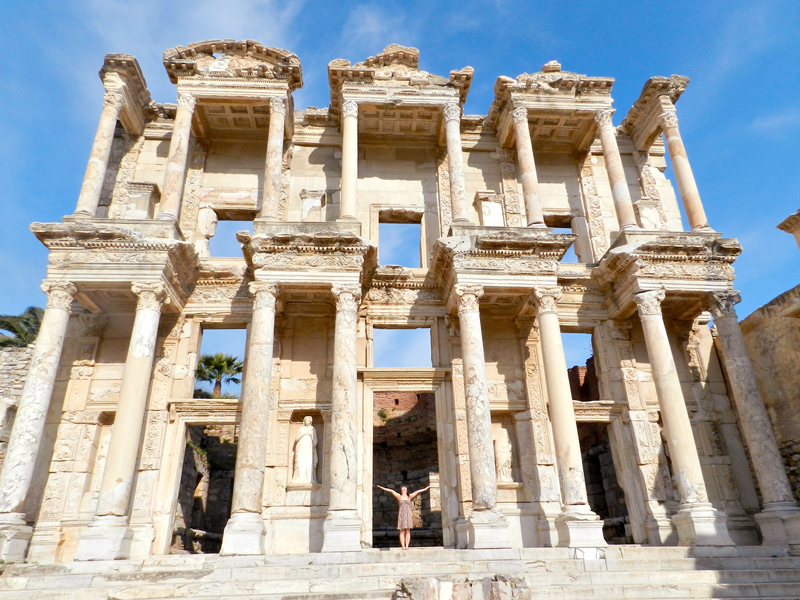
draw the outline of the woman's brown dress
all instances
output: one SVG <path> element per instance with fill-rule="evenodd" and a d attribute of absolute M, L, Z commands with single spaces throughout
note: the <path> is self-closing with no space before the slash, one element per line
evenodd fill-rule
<path fill-rule="evenodd" d="M 413 529 L 411 503 L 410 499 L 406 499 L 404 500 L 399 500 L 399 507 L 397 527 L 398 530 Z"/>

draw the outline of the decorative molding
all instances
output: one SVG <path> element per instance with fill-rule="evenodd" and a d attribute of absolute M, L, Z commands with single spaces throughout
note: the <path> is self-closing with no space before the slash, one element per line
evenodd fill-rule
<path fill-rule="evenodd" d="M 279 284 L 268 282 L 255 281 L 248 284 L 249 293 L 253 296 L 253 310 L 269 309 L 275 311 L 277 299 L 280 292 Z"/>
<path fill-rule="evenodd" d="M 182 93 L 178 95 L 177 102 L 178 109 L 186 110 L 190 112 L 194 111 L 196 104 L 196 97 L 191 94 Z"/>
<path fill-rule="evenodd" d="M 523 123 L 527 122 L 528 116 L 528 112 L 526 108 L 520 107 L 513 110 L 511 114 L 513 119 L 514 123 Z"/>
<path fill-rule="evenodd" d="M 352 100 L 348 100 L 343 103 L 341 110 L 341 114 L 342 118 L 351 117 L 358 117 L 358 103 Z"/>
<path fill-rule="evenodd" d="M 278 113 L 282 115 L 286 115 L 287 106 L 286 99 L 282 97 L 274 97 L 270 99 L 270 114 L 274 113 Z"/>
<path fill-rule="evenodd" d="M 709 301 L 709 310 L 714 318 L 726 317 L 731 316 L 737 319 L 737 314 L 735 310 L 735 305 L 742 301 L 738 291 L 730 290 L 731 291 L 713 292 L 708 295 Z"/>
<path fill-rule="evenodd" d="M 42 291 L 47 294 L 48 298 L 46 308 L 55 308 L 65 310 L 70 313 L 71 306 L 77 291 L 77 287 L 70 282 L 60 281 L 53 281 L 45 280 L 41 285 Z"/>
<path fill-rule="evenodd" d="M 659 122 L 663 131 L 669 128 L 678 127 L 678 119 L 676 113 L 672 111 L 665 111 L 659 115 Z"/>
<path fill-rule="evenodd" d="M 551 288 L 538 288 L 534 289 L 531 296 L 532 298 L 538 314 L 549 312 L 557 313 L 557 302 L 563 297 L 562 288 L 558 287 Z"/>
<path fill-rule="evenodd" d="M 361 301 L 361 286 L 354 284 L 340 284 L 332 286 L 331 290 L 336 302 L 337 311 L 357 311 Z"/>
<path fill-rule="evenodd" d="M 121 90 L 115 89 L 111 90 L 107 90 L 103 97 L 104 106 L 112 107 L 117 111 L 121 110 L 124 104 L 124 96 Z"/>
<path fill-rule="evenodd" d="M 655 290 L 641 292 L 633 296 L 633 298 L 640 316 L 661 315 L 661 303 L 665 297 L 665 290 L 662 288 Z"/>
<path fill-rule="evenodd" d="M 460 105 L 454 103 L 446 104 L 443 110 L 443 115 L 446 122 L 453 121 L 453 120 L 460 121 L 461 117 L 461 109 Z"/>
<path fill-rule="evenodd" d="M 168 304 L 170 300 L 162 283 L 132 283 L 131 290 L 138 296 L 137 306 L 137 310 L 141 310 L 145 309 L 150 310 L 160 311 L 163 304 Z"/>
<path fill-rule="evenodd" d="M 453 291 L 457 297 L 457 305 L 459 314 L 466 312 L 479 312 L 479 299 L 484 293 L 484 287 L 476 285 L 466 285 L 458 284 L 454 286 Z"/>
<path fill-rule="evenodd" d="M 612 119 L 613 114 L 615 113 L 615 109 L 606 109 L 595 112 L 594 120 L 599 127 L 609 126 L 613 126 Z"/>

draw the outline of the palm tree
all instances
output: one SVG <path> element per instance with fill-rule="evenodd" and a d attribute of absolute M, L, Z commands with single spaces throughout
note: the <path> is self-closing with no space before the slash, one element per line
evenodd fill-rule
<path fill-rule="evenodd" d="M 37 338 L 44 313 L 44 309 L 32 306 L 26 309 L 23 313 L 17 316 L 11 315 L 0 315 L 0 330 L 7 331 L 14 335 L 0 335 L 0 348 L 13 347 L 25 347 L 34 342 Z"/>
<path fill-rule="evenodd" d="M 222 383 L 231 383 L 238 384 L 242 382 L 239 377 L 242 373 L 243 367 L 243 363 L 235 356 L 222 353 L 206 354 L 201 356 L 196 371 L 196 380 L 201 381 L 214 383 L 214 388 L 212 394 L 212 398 L 221 398 Z"/>

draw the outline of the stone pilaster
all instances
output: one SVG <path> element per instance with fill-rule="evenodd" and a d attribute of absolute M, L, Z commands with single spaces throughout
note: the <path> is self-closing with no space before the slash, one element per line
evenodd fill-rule
<path fill-rule="evenodd" d="M 358 218 L 357 192 L 358 172 L 358 105 L 355 101 L 349 100 L 343 103 L 341 113 L 342 143 L 342 177 L 340 201 L 340 219 L 346 219 L 350 220 Z"/>
<path fill-rule="evenodd" d="M 442 111 L 445 122 L 446 141 L 449 172 L 450 194 L 453 222 L 458 223 L 468 223 L 466 194 L 463 167 L 463 155 L 460 130 L 461 108 L 458 104 L 447 104 Z"/>
<path fill-rule="evenodd" d="M 708 223 L 696 183 L 680 133 L 678 126 L 678 119 L 670 102 L 670 109 L 665 111 L 658 117 L 666 143 L 682 202 L 692 231 L 712 231 Z"/>
<path fill-rule="evenodd" d="M 270 407 L 270 395 L 272 376 L 276 306 L 279 290 L 276 284 L 256 281 L 249 284 L 250 293 L 254 296 L 253 315 L 248 336 L 247 357 L 242 389 L 242 407 L 231 509 L 231 517 L 226 525 L 220 553 L 226 555 L 244 555 L 265 554 L 265 529 L 262 517 L 262 499 L 267 449 Z"/>
<path fill-rule="evenodd" d="M 357 449 L 357 356 L 358 310 L 361 300 L 361 288 L 359 284 L 333 285 L 332 292 L 336 301 L 336 306 L 330 432 L 331 445 L 328 464 L 330 484 L 328 510 L 324 525 L 323 552 L 346 551 L 361 551 L 360 535 L 361 523 L 357 506 L 357 491 L 359 463 Z"/>
<path fill-rule="evenodd" d="M 589 507 L 581 456 L 580 446 L 557 309 L 557 302 L 562 296 L 561 288 L 540 288 L 534 290 L 532 298 L 536 308 L 541 342 L 545 377 L 562 500 L 563 511 L 556 520 L 560 546 L 579 547 L 600 547 L 606 545 L 602 532 L 603 522 Z"/>
<path fill-rule="evenodd" d="M 57 371 L 62 351 L 73 298 L 77 290 L 73 283 L 47 280 L 42 284 L 42 289 L 49 296 L 20 400 L 3 467 L 0 473 L 0 560 L 7 562 L 23 561 L 33 529 L 26 522 L 23 506 L 30 487 L 37 456 L 40 447 Z"/>
<path fill-rule="evenodd" d="M 739 424 L 748 447 L 763 501 L 763 510 L 755 516 L 761 530 L 764 545 L 800 544 L 800 508 L 794 498 L 770 420 L 760 393 L 754 371 L 747 351 L 734 306 L 741 300 L 738 291 L 709 293 L 710 310 L 714 318 L 723 361 L 734 401 L 739 417 Z"/>
<path fill-rule="evenodd" d="M 170 300 L 162 283 L 133 283 L 132 290 L 138 299 L 136 313 L 123 375 L 114 423 L 114 427 L 101 483 L 97 508 L 91 524 L 82 532 L 75 560 L 104 560 L 125 559 L 129 557 L 133 533 L 129 526 L 129 508 L 141 442 L 162 305 Z"/>
<path fill-rule="evenodd" d="M 637 225 L 632 202 L 616 138 L 616 133 L 612 121 L 613 110 L 603 110 L 596 113 L 595 118 L 598 128 L 602 148 L 618 222 L 621 230 L 637 228 Z"/>
<path fill-rule="evenodd" d="M 162 190 L 161 202 L 158 219 L 165 220 L 178 221 L 185 178 L 187 160 L 191 134 L 192 118 L 197 99 L 190 94 L 180 94 L 178 98 L 177 107 Z"/>
<path fill-rule="evenodd" d="M 479 299 L 484 293 L 480 286 L 455 285 L 454 292 L 456 296 L 460 328 L 465 393 L 472 503 L 472 511 L 469 518 L 470 534 L 470 548 L 509 548 L 510 544 L 507 521 L 497 508 L 497 484 L 492 435 L 492 429 L 485 364 L 484 350 L 479 308 Z"/>
<path fill-rule="evenodd" d="M 270 109 L 269 128 L 262 200 L 262 206 L 258 217 L 273 221 L 279 220 L 282 167 L 284 144 L 285 121 L 287 107 L 285 98 L 272 98 L 270 102 Z"/>
<path fill-rule="evenodd" d="M 104 96 L 104 103 L 79 196 L 75 212 L 75 216 L 90 218 L 95 218 L 113 142 L 117 121 L 124 102 L 122 90 L 108 90 Z"/>
<path fill-rule="evenodd" d="M 698 453 L 670 343 L 661 313 L 661 303 L 666 293 L 663 289 L 637 293 L 634 297 L 643 331 L 663 424 L 680 498 L 680 509 L 673 519 L 678 531 L 680 545 L 711 545 L 716 546 L 733 545 L 727 530 L 727 517 L 723 511 L 716 510 L 709 502 Z"/>
<path fill-rule="evenodd" d="M 512 112 L 518 160 L 528 227 L 545 227 L 541 203 L 539 185 L 532 145 L 527 109 L 520 107 Z"/>

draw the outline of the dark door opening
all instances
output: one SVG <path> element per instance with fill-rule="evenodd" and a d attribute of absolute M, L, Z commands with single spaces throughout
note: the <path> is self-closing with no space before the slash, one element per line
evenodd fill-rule
<path fill-rule="evenodd" d="M 201 554 L 218 553 L 221 546 L 222 535 L 230 515 L 237 446 L 237 429 L 235 425 L 195 425 L 187 428 L 187 440 L 173 531 L 173 541 L 170 550 L 171 554 L 195 553 Z"/>
<path fill-rule="evenodd" d="M 436 427 L 435 398 L 433 393 L 395 392 L 374 392 L 373 449 L 373 483 L 398 491 L 404 484 L 410 493 L 430 485 L 432 489 L 417 496 L 412 503 L 412 518 L 414 525 L 411 535 L 411 546 L 443 546 L 443 540 Z M 399 547 L 397 524 L 398 504 L 392 495 L 375 487 L 373 499 L 373 548 Z"/>
<path fill-rule="evenodd" d="M 604 520 L 603 532 L 605 540 L 610 544 L 634 544 L 623 487 L 618 482 L 609 441 L 607 423 L 578 423 L 585 478 L 589 503 L 592 510 Z"/>

